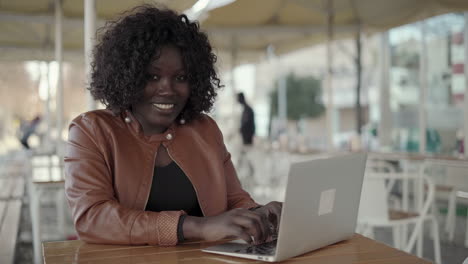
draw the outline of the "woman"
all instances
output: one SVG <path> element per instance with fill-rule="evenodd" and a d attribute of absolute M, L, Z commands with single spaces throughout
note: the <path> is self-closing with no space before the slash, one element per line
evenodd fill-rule
<path fill-rule="evenodd" d="M 213 119 L 203 113 L 210 111 L 221 84 L 214 68 L 216 58 L 205 34 L 199 31 L 198 23 L 189 21 L 185 15 L 179 15 L 172 11 L 145 5 L 135 9 L 128 15 L 107 25 L 100 41 L 95 50 L 90 90 L 94 98 L 107 106 L 107 110 L 98 110 L 85 113 L 74 119 L 70 125 L 67 153 L 65 158 L 66 194 L 80 239 L 91 243 L 173 245 L 188 239 L 199 239 L 211 241 L 226 238 L 239 238 L 249 242 L 260 243 L 269 239 L 278 223 L 281 211 L 281 203 L 275 201 L 261 207 L 242 189 L 219 129 Z"/>

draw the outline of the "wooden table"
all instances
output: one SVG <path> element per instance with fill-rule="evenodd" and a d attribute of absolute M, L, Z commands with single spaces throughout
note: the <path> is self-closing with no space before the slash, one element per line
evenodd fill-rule
<path fill-rule="evenodd" d="M 47 264 L 66 263 L 90 263 L 111 264 L 124 263 L 128 264 L 147 263 L 206 263 L 210 264 L 215 263 L 263 263 L 265 262 L 225 256 L 201 252 L 200 249 L 213 245 L 220 242 L 195 242 L 182 244 L 174 247 L 133 246 L 100 245 L 92 244 L 88 244 L 81 241 L 65 241 L 63 242 L 51 242 L 43 243 L 44 261 Z M 408 254 L 357 234 L 352 239 L 335 244 L 306 254 L 281 263 L 342 264 L 360 263 L 363 264 L 425 264 L 430 262 Z"/>

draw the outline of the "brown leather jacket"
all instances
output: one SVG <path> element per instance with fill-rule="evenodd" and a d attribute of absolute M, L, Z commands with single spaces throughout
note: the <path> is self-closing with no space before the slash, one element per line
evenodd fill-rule
<path fill-rule="evenodd" d="M 139 123 L 130 112 L 124 112 L 117 117 L 107 110 L 97 110 L 82 114 L 73 120 L 69 128 L 69 137 L 65 159 L 66 194 L 78 235 L 83 240 L 90 243 L 173 245 L 177 244 L 177 225 L 182 211 L 168 211 L 158 212 L 144 211 L 150 192 L 158 147 L 163 143 L 171 157 L 187 175 L 194 187 L 202 211 L 205 216 L 213 216 L 234 208 L 249 208 L 257 206 L 248 193 L 243 190 L 238 179 L 229 154 L 224 145 L 222 134 L 214 120 L 205 115 L 184 125 L 174 124 L 163 134 L 145 136 Z M 132 122 L 125 122 L 125 117 L 129 117 Z"/>

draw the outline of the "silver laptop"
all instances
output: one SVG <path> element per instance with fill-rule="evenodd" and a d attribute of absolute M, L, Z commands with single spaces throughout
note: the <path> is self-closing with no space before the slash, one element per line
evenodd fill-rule
<path fill-rule="evenodd" d="M 201 251 L 232 256 L 272 262 L 280 261 L 303 254 L 352 237 L 355 231 L 362 185 L 365 169 L 366 153 L 353 153 L 301 162 L 292 164 L 289 173 L 277 240 L 259 245 L 252 245 L 243 243 L 239 240 L 206 248 Z"/>

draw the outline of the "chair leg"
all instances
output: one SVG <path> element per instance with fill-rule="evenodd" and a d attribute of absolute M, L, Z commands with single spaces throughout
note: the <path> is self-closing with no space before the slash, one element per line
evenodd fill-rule
<path fill-rule="evenodd" d="M 41 202 L 42 190 L 40 190 L 38 186 L 34 186 L 34 183 L 30 182 L 29 193 L 29 202 L 31 218 L 32 226 L 33 250 L 33 263 L 38 264 L 42 263 L 41 252 L 41 232 L 40 228 L 41 224 L 40 225 L 41 215 Z"/>
<path fill-rule="evenodd" d="M 393 237 L 393 243 L 395 248 L 400 249 L 401 249 L 401 230 L 400 226 L 397 225 L 392 227 Z"/>
<path fill-rule="evenodd" d="M 436 205 L 435 201 L 434 201 L 431 206 L 432 213 L 434 216 L 434 217 L 436 220 L 439 219 L 440 213 L 439 215 L 438 207 Z M 433 239 L 434 239 L 434 233 L 432 232 L 430 232 L 430 238 Z"/>
<path fill-rule="evenodd" d="M 65 198 L 64 194 L 63 189 L 60 189 L 56 190 L 56 204 L 57 218 L 58 226 L 60 230 L 62 233 L 63 238 L 65 238 L 67 234 L 66 233 L 66 229 L 65 210 Z"/>
<path fill-rule="evenodd" d="M 449 199 L 449 203 L 447 215 L 446 230 L 448 232 L 449 238 L 448 236 L 449 241 L 453 241 L 454 239 L 454 235 L 456 219 L 456 191 L 451 191 Z"/>
<path fill-rule="evenodd" d="M 408 239 L 408 225 L 406 224 L 402 226 L 401 227 L 401 242 L 400 244 L 402 248 L 406 248 L 408 241 L 409 237 Z"/>
<path fill-rule="evenodd" d="M 420 227 L 418 232 L 417 241 L 417 256 L 421 258 L 422 258 L 423 252 L 423 241 L 424 225 L 424 221 L 423 223 Z"/>
<path fill-rule="evenodd" d="M 356 228 L 355 232 L 359 234 L 364 235 L 364 233 L 366 229 L 366 225 L 365 224 L 361 224 L 359 222 L 356 226 Z"/>
<path fill-rule="evenodd" d="M 363 235 L 371 239 L 374 239 L 374 231 L 372 226 L 366 226 L 368 227 L 364 230 Z"/>
<path fill-rule="evenodd" d="M 464 243 L 466 248 L 468 248 L 468 215 L 467 213 L 466 219 L 466 223 L 465 238 L 465 243 Z"/>
<path fill-rule="evenodd" d="M 442 263 L 441 258 L 439 231 L 439 229 L 437 219 L 436 220 L 434 216 L 432 219 L 432 231 L 434 246 L 434 252 L 435 262 L 436 264 L 440 264 Z"/>

